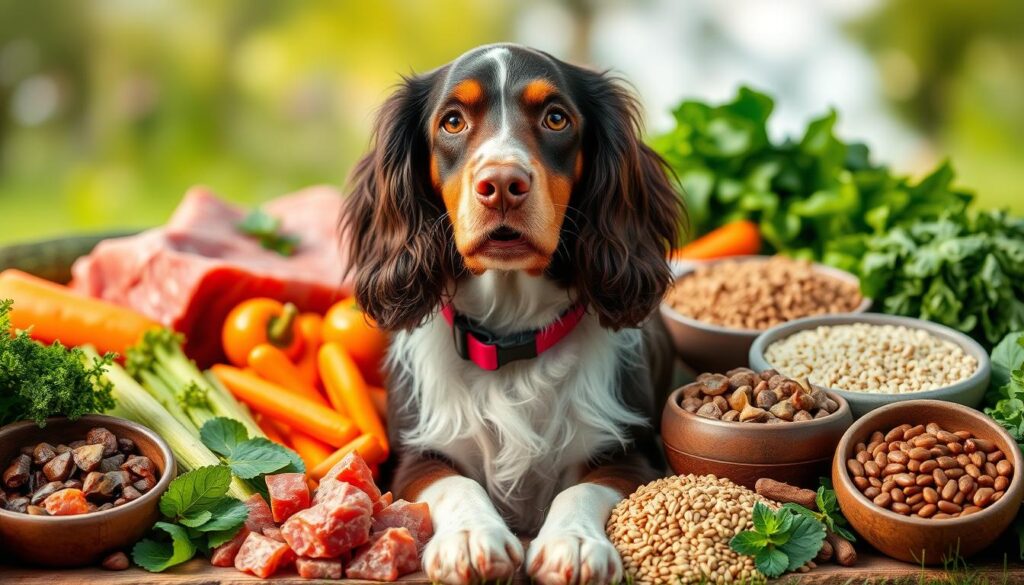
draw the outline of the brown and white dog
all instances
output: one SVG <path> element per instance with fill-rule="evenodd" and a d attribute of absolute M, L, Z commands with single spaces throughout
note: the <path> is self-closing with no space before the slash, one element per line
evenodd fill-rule
<path fill-rule="evenodd" d="M 460 583 L 509 577 L 525 558 L 519 536 L 535 536 L 525 554 L 527 573 L 542 584 L 609 583 L 622 578 L 622 562 L 603 530 L 612 507 L 639 484 L 657 476 L 662 465 L 652 426 L 655 408 L 651 337 L 641 326 L 657 306 L 671 278 L 666 257 L 677 236 L 683 210 L 659 157 L 640 141 L 638 103 L 615 79 L 519 45 L 482 46 L 429 73 L 405 79 L 378 114 L 373 148 L 357 166 L 343 224 L 353 252 L 357 300 L 381 327 L 395 332 L 390 353 L 390 430 L 398 461 L 393 488 L 397 496 L 430 503 L 436 532 L 423 554 L 424 569 L 433 581 Z"/>

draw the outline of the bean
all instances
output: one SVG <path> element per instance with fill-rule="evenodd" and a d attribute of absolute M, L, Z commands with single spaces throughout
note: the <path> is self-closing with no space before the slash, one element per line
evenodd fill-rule
<path fill-rule="evenodd" d="M 990 503 L 994 503 L 998 501 L 1002 498 L 1005 493 L 1004 491 L 995 491 L 990 501 Z"/>
<path fill-rule="evenodd" d="M 975 493 L 972 501 L 975 506 L 983 507 L 989 504 L 995 492 L 996 491 L 989 487 L 983 487 L 978 489 Z"/>
<path fill-rule="evenodd" d="M 891 442 L 896 440 L 902 437 L 905 431 L 910 428 L 910 425 L 901 425 L 901 426 L 894 428 L 887 433 L 884 437 L 884 442 Z"/>
<path fill-rule="evenodd" d="M 892 511 L 902 515 L 909 515 L 911 511 L 910 506 L 904 503 L 894 502 L 891 506 Z"/>
<path fill-rule="evenodd" d="M 998 491 L 1004 491 L 1009 488 L 1010 480 L 1007 476 L 1003 476 L 995 478 L 992 488 Z"/>
<path fill-rule="evenodd" d="M 984 487 L 994 487 L 995 483 L 994 478 L 988 475 L 981 475 L 977 480 L 978 485 Z"/>
<path fill-rule="evenodd" d="M 915 480 L 913 476 L 909 474 L 905 473 L 901 473 L 894 476 L 894 480 L 898 487 L 907 487 L 915 485 Z"/>
<path fill-rule="evenodd" d="M 948 514 L 952 514 L 960 512 L 962 508 L 958 505 L 948 501 L 940 500 L 937 505 L 938 509 L 943 512 Z"/>
<path fill-rule="evenodd" d="M 975 479 L 979 478 L 982 474 L 982 473 L 978 466 L 972 463 L 965 466 L 964 469 L 967 475 Z"/>
<path fill-rule="evenodd" d="M 930 473 L 938 467 L 938 463 L 933 460 L 929 460 L 921 462 L 919 472 L 922 473 Z"/>
<path fill-rule="evenodd" d="M 973 434 L 969 431 L 964 430 L 958 431 L 952 433 L 960 439 L 963 440 L 969 439 L 973 437 Z"/>
<path fill-rule="evenodd" d="M 890 478 L 881 484 L 881 491 L 890 491 L 896 486 L 895 482 Z"/>
<path fill-rule="evenodd" d="M 950 443 L 945 446 L 950 454 L 962 454 L 964 451 L 962 444 L 958 443 Z"/>
<path fill-rule="evenodd" d="M 916 437 L 913 443 L 914 447 L 923 449 L 928 450 L 935 446 L 938 442 L 935 436 L 931 434 L 927 434 Z"/>
<path fill-rule="evenodd" d="M 953 468 L 945 471 L 947 477 L 953 480 L 958 479 L 966 473 L 962 468 L 956 467 L 958 468 Z"/>
<path fill-rule="evenodd" d="M 971 505 L 963 507 L 961 512 L 961 516 L 964 516 L 975 513 L 981 510 L 981 508 L 977 506 Z"/>
<path fill-rule="evenodd" d="M 990 462 L 997 463 L 1005 459 L 1005 455 L 1000 449 L 995 451 L 991 452 L 986 455 L 986 459 Z"/>
<path fill-rule="evenodd" d="M 862 450 L 857 452 L 855 459 L 863 464 L 870 460 L 871 460 L 871 456 L 869 452 L 865 450 Z"/>
<path fill-rule="evenodd" d="M 930 486 L 934 484 L 934 477 L 929 474 L 922 474 L 916 476 L 915 480 L 917 486 Z"/>
<path fill-rule="evenodd" d="M 969 457 L 971 463 L 979 468 L 983 466 L 986 460 L 984 453 L 975 452 L 970 454 Z"/>
<path fill-rule="evenodd" d="M 944 430 L 940 430 L 934 433 L 938 441 L 946 444 L 959 442 L 961 439 L 953 433 Z"/>
<path fill-rule="evenodd" d="M 873 477 L 869 477 L 868 479 L 869 483 L 871 486 L 880 487 L 882 486 L 882 481 L 878 478 Z"/>
<path fill-rule="evenodd" d="M 920 493 L 908 496 L 905 501 L 909 505 L 914 506 L 919 503 L 924 501 L 923 493 Z"/>
<path fill-rule="evenodd" d="M 899 503 L 903 503 L 906 501 L 906 497 L 904 493 L 901 489 L 895 488 L 889 493 L 893 501 Z"/>
<path fill-rule="evenodd" d="M 882 492 L 872 500 L 875 505 L 885 508 L 889 507 L 892 501 L 891 495 L 888 493 Z"/>
<path fill-rule="evenodd" d="M 908 487 L 902 489 L 905 495 L 910 496 L 915 495 L 921 493 L 923 488 L 917 485 Z"/>
<path fill-rule="evenodd" d="M 957 454 L 955 458 L 959 466 L 965 466 L 970 464 L 971 462 L 969 458 L 966 454 L 960 453 L 962 454 Z"/>
<path fill-rule="evenodd" d="M 945 484 L 942 489 L 941 494 L 943 500 L 950 500 L 954 497 L 958 490 L 958 485 L 954 482 L 950 481 Z"/>
<path fill-rule="evenodd" d="M 870 443 L 881 443 L 884 439 L 884 434 L 879 431 L 874 431 L 870 438 Z"/>
<path fill-rule="evenodd" d="M 953 516 L 949 514 L 940 512 L 933 515 L 932 518 L 937 520 L 954 518 L 953 517 Z"/>
<path fill-rule="evenodd" d="M 931 448 L 930 451 L 934 457 L 938 457 L 942 456 L 949 455 L 950 451 L 948 447 L 944 445 L 937 445 Z"/>
<path fill-rule="evenodd" d="M 939 496 L 938 492 L 934 489 L 930 487 L 925 487 L 922 493 L 922 496 L 925 501 L 930 504 L 936 504 L 939 500 Z"/>
<path fill-rule="evenodd" d="M 855 459 L 848 459 L 847 462 L 847 466 L 849 473 L 855 477 L 861 477 L 865 475 L 865 470 L 863 464 L 859 461 Z"/>
<path fill-rule="evenodd" d="M 888 453 L 887 458 L 888 461 L 893 464 L 906 465 L 910 458 L 906 452 L 900 451 L 892 451 Z"/>
<path fill-rule="evenodd" d="M 883 451 L 875 454 L 873 459 L 879 467 L 884 467 L 887 463 L 886 452 Z"/>
<path fill-rule="evenodd" d="M 999 475 L 998 470 L 995 464 L 990 462 L 986 462 L 983 467 L 985 474 L 990 476 L 995 477 Z"/>
<path fill-rule="evenodd" d="M 897 463 L 888 463 L 884 468 L 881 475 L 895 475 L 904 473 L 907 469 L 905 465 Z"/>
<path fill-rule="evenodd" d="M 951 501 L 952 503 L 957 505 L 961 505 L 967 500 L 968 494 L 958 491 L 954 496 Z"/>
<path fill-rule="evenodd" d="M 957 462 L 954 458 L 947 456 L 941 456 L 937 458 L 938 465 L 944 470 L 947 470 L 957 466 Z"/>
<path fill-rule="evenodd" d="M 938 509 L 935 504 L 929 503 L 919 509 L 916 513 L 919 517 L 926 518 L 933 517 Z"/>
<path fill-rule="evenodd" d="M 931 454 L 929 450 L 925 448 L 921 447 L 915 447 L 909 451 L 909 458 L 915 460 L 919 461 L 923 461 L 927 460 L 931 458 Z"/>
<path fill-rule="evenodd" d="M 919 472 L 921 462 L 916 460 L 911 459 L 907 464 L 908 471 L 915 473 Z"/>
<path fill-rule="evenodd" d="M 975 481 L 970 475 L 966 475 L 959 478 L 958 483 L 958 487 L 959 491 L 964 493 L 968 493 L 972 492 L 975 488 Z"/>
<path fill-rule="evenodd" d="M 883 491 L 878 488 L 872 486 L 863 491 L 863 493 L 865 496 L 872 500 L 879 495 Z"/>
<path fill-rule="evenodd" d="M 936 468 L 933 472 L 933 476 L 935 484 L 940 487 L 944 487 L 949 480 L 944 470 Z"/>
<path fill-rule="evenodd" d="M 870 477 L 878 477 L 880 474 L 880 469 L 877 463 L 876 464 L 873 460 L 869 460 L 863 464 L 863 468 L 866 475 Z"/>
<path fill-rule="evenodd" d="M 985 453 L 989 453 L 995 451 L 997 447 L 994 442 L 986 439 L 979 438 L 967 439 L 964 445 L 965 451 L 972 452 L 971 445 L 973 444 L 975 450 L 979 450 Z"/>
<path fill-rule="evenodd" d="M 870 486 L 867 477 L 854 477 L 853 481 L 857 488 L 862 492 Z"/>
<path fill-rule="evenodd" d="M 922 434 L 925 432 L 925 426 L 920 424 L 904 431 L 903 436 L 903 440 L 909 440 Z"/>

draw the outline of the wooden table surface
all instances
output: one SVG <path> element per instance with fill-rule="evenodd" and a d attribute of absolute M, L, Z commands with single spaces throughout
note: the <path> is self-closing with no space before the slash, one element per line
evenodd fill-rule
<path fill-rule="evenodd" d="M 205 559 L 197 559 L 161 574 L 148 573 L 135 568 L 119 572 L 112 572 L 94 568 L 57 571 L 0 566 L 0 584 L 38 585 L 104 584 L 119 585 L 136 585 L 140 583 L 149 583 L 161 585 L 226 585 L 268 582 L 233 569 L 212 567 Z M 862 553 L 857 566 L 846 568 L 827 563 L 808 573 L 782 576 L 777 582 L 788 585 L 845 585 L 867 583 L 882 583 L 895 580 L 904 585 L 914 585 L 918 577 L 942 577 L 946 573 L 941 569 L 927 569 L 893 560 L 871 552 Z M 1001 559 L 971 565 L 971 574 L 990 578 L 993 585 L 1005 583 L 1024 583 L 1024 563 L 1009 561 L 1005 569 Z M 274 576 L 272 580 L 276 584 L 294 585 L 311 583 L 290 570 Z M 399 582 L 409 585 L 426 585 L 430 583 L 422 573 L 404 576 Z M 368 583 L 364 581 L 346 580 L 342 583 Z M 519 582 L 528 583 L 524 576 Z"/>

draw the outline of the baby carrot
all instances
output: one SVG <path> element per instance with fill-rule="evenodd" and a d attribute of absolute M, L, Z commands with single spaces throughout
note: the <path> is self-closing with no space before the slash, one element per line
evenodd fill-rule
<path fill-rule="evenodd" d="M 296 365 L 306 383 L 314 388 L 319 388 L 320 380 L 317 361 L 318 351 L 322 343 L 323 316 L 313 313 L 303 313 L 298 318 L 296 322 L 297 329 L 304 342 L 303 352 L 297 360 Z"/>
<path fill-rule="evenodd" d="M 386 388 L 371 386 L 368 389 L 376 411 L 381 418 L 386 421 L 387 417 L 387 402 L 388 398 Z"/>
<path fill-rule="evenodd" d="M 739 220 L 724 225 L 677 249 L 672 253 L 672 258 L 678 260 L 702 260 L 741 255 L 753 255 L 759 252 L 761 244 L 760 234 L 757 224 L 747 220 Z"/>
<path fill-rule="evenodd" d="M 383 423 L 375 408 L 365 381 L 356 363 L 346 351 L 337 343 L 331 342 L 323 345 L 319 352 L 318 361 L 321 375 L 329 401 L 337 409 L 346 413 L 362 432 L 372 434 L 379 439 L 386 453 L 388 449 L 387 434 Z"/>
<path fill-rule="evenodd" d="M 307 471 L 313 469 L 330 456 L 334 449 L 325 443 L 302 432 L 293 431 L 291 434 L 291 446 L 298 454 L 305 464 Z"/>
<path fill-rule="evenodd" d="M 309 476 L 318 481 L 336 464 L 353 451 L 357 453 L 365 460 L 368 465 L 373 465 L 381 463 L 386 460 L 387 455 L 379 440 L 373 434 L 364 434 L 332 453 L 311 471 Z"/>
<path fill-rule="evenodd" d="M 158 323 L 130 309 L 80 294 L 69 288 L 14 269 L 9 269 L 0 273 L 0 299 L 12 299 L 14 303 L 10 315 L 13 328 L 27 330 L 31 328 L 31 337 L 44 342 L 60 341 L 70 347 L 89 344 L 95 347 L 101 354 L 110 351 L 124 356 L 128 348 L 140 341 L 147 330 L 160 327 Z"/>
<path fill-rule="evenodd" d="M 262 378 L 278 385 L 296 394 L 310 399 L 324 406 L 328 406 L 327 402 L 318 390 L 304 381 L 304 377 L 296 366 L 287 356 L 284 352 L 270 344 L 259 344 L 250 351 L 247 361 L 249 367 Z"/>
<path fill-rule="evenodd" d="M 246 403 L 254 410 L 302 431 L 335 447 L 343 447 L 359 434 L 359 430 L 349 419 L 334 411 L 305 397 L 299 396 L 277 385 L 247 373 L 237 368 L 222 364 L 217 364 L 211 367 L 212 372 L 236 398 Z"/>

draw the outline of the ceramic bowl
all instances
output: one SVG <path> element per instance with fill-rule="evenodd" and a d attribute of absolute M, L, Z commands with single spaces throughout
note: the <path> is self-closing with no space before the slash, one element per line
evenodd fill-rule
<path fill-rule="evenodd" d="M 865 541 L 888 556 L 916 564 L 938 564 L 956 554 L 966 557 L 991 545 L 1007 528 L 1016 516 L 1024 493 L 1024 477 L 1021 452 L 1008 433 L 991 419 L 976 410 L 958 404 L 935 400 L 913 400 L 894 403 L 872 411 L 853 424 L 840 440 L 832 468 L 832 480 L 841 509 L 852 526 Z M 968 516 L 939 520 L 904 516 L 877 506 L 857 489 L 846 469 L 845 460 L 854 457 L 855 444 L 867 440 L 875 430 L 886 431 L 902 424 L 925 424 L 933 422 L 950 431 L 968 430 L 978 437 L 994 441 L 1015 466 L 1010 485 L 1002 498 L 994 504 Z"/>
<path fill-rule="evenodd" d="M 160 476 L 156 486 L 136 500 L 108 510 L 73 516 L 37 516 L 0 509 L 0 546 L 14 562 L 53 567 L 72 567 L 98 564 L 106 555 L 119 550 L 126 551 L 147 532 L 159 518 L 158 501 L 177 472 L 171 449 L 158 435 L 149 429 L 124 419 L 99 415 L 87 415 L 73 421 L 66 418 L 48 418 L 44 429 L 31 421 L 19 422 L 0 428 L 0 461 L 5 467 L 22 447 L 45 441 L 55 445 L 82 439 L 90 428 L 105 427 L 119 438 L 128 438 L 135 442 L 138 453 L 149 457 L 158 468 Z"/>
<path fill-rule="evenodd" d="M 758 478 L 766 477 L 805 487 L 816 488 L 820 478 L 828 475 L 835 448 L 852 421 L 849 405 L 841 396 L 830 395 L 839 405 L 837 411 L 826 417 L 809 421 L 774 424 L 730 422 L 700 417 L 684 410 L 681 405 L 683 387 L 672 393 L 663 412 L 661 434 L 667 459 L 676 474 L 711 474 L 724 477 L 752 489 Z"/>
<path fill-rule="evenodd" d="M 991 371 L 989 356 L 982 346 L 968 336 L 943 325 L 919 319 L 875 313 L 865 313 L 860 315 L 848 314 L 825 315 L 796 320 L 776 326 L 763 332 L 750 347 L 749 355 L 750 367 L 758 371 L 773 368 L 765 356 L 766 349 L 773 343 L 800 331 L 825 326 L 859 323 L 878 325 L 901 325 L 909 328 L 922 329 L 941 339 L 953 342 L 978 361 L 978 368 L 970 377 L 954 384 L 933 390 L 905 393 L 874 393 L 850 391 L 837 388 L 827 388 L 830 392 L 840 395 L 849 402 L 855 419 L 874 409 L 894 402 L 911 400 L 932 399 L 949 401 L 975 408 L 980 404 L 988 387 Z"/>
<path fill-rule="evenodd" d="M 677 354 L 684 363 L 696 372 L 723 372 L 733 368 L 747 366 L 748 353 L 752 344 L 763 330 L 730 328 L 700 321 L 682 314 L 676 310 L 664 299 L 660 305 L 661 316 L 670 334 Z M 672 266 L 674 279 L 677 281 L 690 275 L 699 267 L 727 261 L 762 262 L 767 260 L 770 256 L 737 256 L 703 262 L 674 262 Z M 813 264 L 814 270 L 822 274 L 844 281 L 859 285 L 857 277 L 845 271 L 818 264 Z M 867 311 L 871 303 L 870 299 L 864 299 L 852 312 L 859 313 Z"/>

